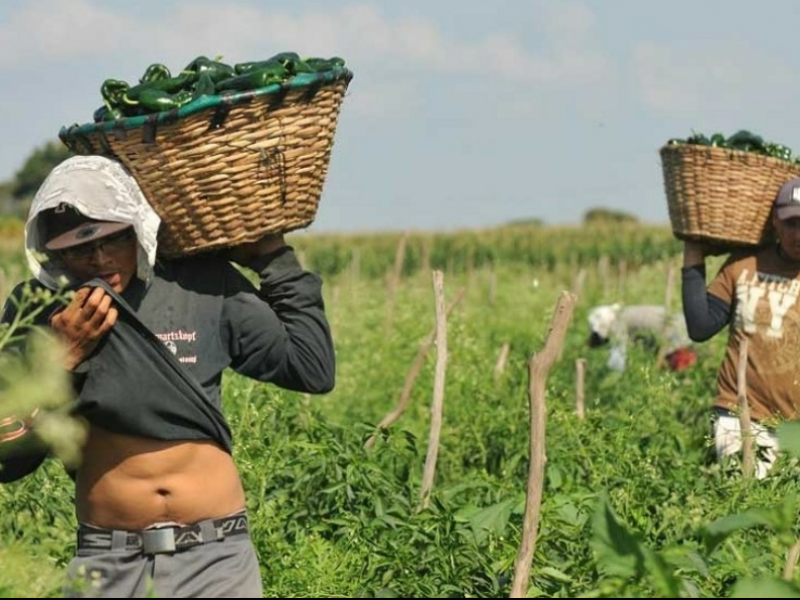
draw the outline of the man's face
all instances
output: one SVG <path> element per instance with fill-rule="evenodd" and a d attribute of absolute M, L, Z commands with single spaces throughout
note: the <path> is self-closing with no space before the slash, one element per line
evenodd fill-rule
<path fill-rule="evenodd" d="M 58 255 L 68 271 L 81 282 L 85 282 L 93 278 L 103 279 L 117 293 L 124 291 L 137 273 L 137 241 L 133 227 L 129 227 L 120 231 L 96 240 L 57 251 Z"/>
<path fill-rule="evenodd" d="M 779 240 L 781 246 L 788 257 L 795 261 L 800 261 L 800 217 L 793 217 L 783 220 L 773 217 L 773 225 Z"/>

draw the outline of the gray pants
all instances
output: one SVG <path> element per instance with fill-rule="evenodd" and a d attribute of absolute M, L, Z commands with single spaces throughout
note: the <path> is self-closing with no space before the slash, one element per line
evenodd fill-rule
<path fill-rule="evenodd" d="M 242 532 L 219 541 L 209 542 L 172 553 L 144 554 L 141 549 L 129 549 L 123 545 L 109 549 L 81 548 L 70 563 L 65 597 L 80 598 L 138 598 L 151 597 L 174 598 L 263 598 L 263 588 L 257 556 L 248 532 Z"/>

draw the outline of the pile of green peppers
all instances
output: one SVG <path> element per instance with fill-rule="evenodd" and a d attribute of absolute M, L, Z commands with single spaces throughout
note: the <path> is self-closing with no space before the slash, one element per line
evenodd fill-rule
<path fill-rule="evenodd" d="M 214 95 L 227 91 L 242 91 L 260 88 L 272 84 L 285 82 L 299 73 L 322 72 L 344 67 L 345 61 L 337 56 L 327 59 L 313 57 L 301 58 L 296 52 L 282 52 L 262 61 L 253 61 L 231 65 L 223 62 L 218 58 L 210 59 L 205 56 L 198 56 L 176 75 L 172 74 L 169 68 L 159 63 L 154 63 L 147 68 L 137 84 L 132 86 L 128 82 L 117 79 L 106 79 L 101 86 L 103 104 L 93 114 L 94 122 L 110 121 L 127 117 L 144 115 L 178 108 L 204 95 Z"/>
<path fill-rule="evenodd" d="M 715 133 L 711 136 L 695 133 L 685 139 L 674 138 L 667 141 L 668 145 L 691 144 L 724 148 L 751 152 L 798 164 L 800 164 L 800 157 L 795 156 L 792 150 L 785 145 L 777 143 L 765 141 L 762 137 L 747 130 L 741 130 L 726 138 L 722 133 Z"/>

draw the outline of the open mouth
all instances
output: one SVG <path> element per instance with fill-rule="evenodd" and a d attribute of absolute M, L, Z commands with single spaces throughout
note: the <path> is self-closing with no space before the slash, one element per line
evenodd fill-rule
<path fill-rule="evenodd" d="M 97 276 L 108 284 L 113 288 L 121 284 L 121 275 L 117 272 L 112 273 L 108 273 L 99 275 Z"/>

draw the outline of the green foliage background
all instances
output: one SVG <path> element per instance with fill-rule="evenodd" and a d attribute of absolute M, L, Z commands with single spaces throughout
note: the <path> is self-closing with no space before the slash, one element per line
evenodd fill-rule
<path fill-rule="evenodd" d="M 521 225 L 494 231 L 407 235 L 399 282 L 393 277 L 396 251 L 404 235 L 325 236 L 304 232 L 290 237 L 305 263 L 325 276 L 324 291 L 337 349 L 338 381 L 332 394 L 316 397 L 287 392 L 228 374 L 224 402 L 236 438 L 234 454 L 244 480 L 267 597 L 508 597 L 523 524 L 529 448 L 528 360 L 543 347 L 557 299 L 565 289 L 579 292 L 564 349 L 547 379 L 546 474 L 541 517 L 528 597 L 751 597 L 760 593 L 795 596 L 797 576 L 783 577 L 788 548 L 797 540 L 798 466 L 794 460 L 784 456 L 768 479 L 753 482 L 711 460 L 708 411 L 724 335 L 698 347 L 698 366 L 681 374 L 662 370 L 646 348 L 632 347 L 626 373 L 611 373 L 605 367 L 607 349 L 588 350 L 586 314 L 597 302 L 670 303 L 679 311 L 680 246 L 668 229 L 617 223 L 568 229 Z M 59 597 L 59 577 L 75 548 L 72 484 L 54 459 L 26 480 L 0 487 L 0 562 L 14 567 L 0 569 L 0 597 Z M 394 426 L 381 433 L 371 451 L 364 448 L 378 421 L 394 408 L 417 351 L 436 325 L 431 269 L 443 270 L 448 303 L 463 289 L 465 296 L 448 319 L 448 360 L 442 434 L 431 506 L 421 509 L 419 493 L 428 440 L 436 349 L 432 349 L 414 386 L 409 407 Z M 26 271 L 20 253 L 0 251 L 0 296 Z M 576 360 L 586 359 L 584 420 L 576 415 Z M 511 346 L 504 372 L 494 373 L 502 345 Z"/>
<path fill-rule="evenodd" d="M 15 175 L 11 191 L 13 197 L 18 200 L 29 198 L 34 194 L 54 166 L 66 159 L 73 154 L 59 141 L 55 140 L 46 143 L 32 152 Z"/>

